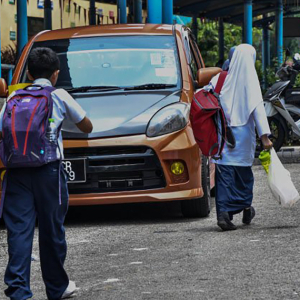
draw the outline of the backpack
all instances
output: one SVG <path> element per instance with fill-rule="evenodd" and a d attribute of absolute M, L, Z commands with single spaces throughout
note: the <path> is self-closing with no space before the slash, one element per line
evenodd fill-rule
<path fill-rule="evenodd" d="M 46 136 L 47 129 L 49 125 L 49 118 L 51 118 L 53 109 L 53 102 L 51 94 L 56 88 L 50 87 L 43 87 L 36 85 L 32 85 L 23 89 L 17 90 L 13 96 L 7 101 L 2 121 L 2 140 L 0 144 L 0 157 L 3 163 L 6 168 L 35 167 L 41 166 L 50 162 L 58 160 L 57 153 L 57 142 L 50 142 Z"/>
<path fill-rule="evenodd" d="M 220 72 L 220 74 L 214 93 L 203 89 L 195 94 L 191 105 L 190 118 L 193 132 L 196 142 L 201 150 L 203 155 L 207 156 L 211 156 L 215 159 L 220 159 L 226 140 L 226 124 L 227 124 L 224 113 L 220 105 L 218 97 L 222 88 L 227 75 L 226 71 Z"/>

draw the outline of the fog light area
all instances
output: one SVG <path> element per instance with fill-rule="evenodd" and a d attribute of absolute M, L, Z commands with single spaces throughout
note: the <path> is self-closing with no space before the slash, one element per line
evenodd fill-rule
<path fill-rule="evenodd" d="M 179 175 L 183 174 L 185 167 L 184 169 L 184 164 L 181 162 L 175 162 L 171 164 L 171 172 L 175 175 Z"/>

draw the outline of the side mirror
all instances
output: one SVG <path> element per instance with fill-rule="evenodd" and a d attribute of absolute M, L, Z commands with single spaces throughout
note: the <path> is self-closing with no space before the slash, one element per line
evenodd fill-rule
<path fill-rule="evenodd" d="M 202 87 L 206 85 L 211 81 L 212 77 L 218 74 L 222 71 L 222 69 L 217 67 L 206 67 L 208 68 L 203 68 L 198 70 L 197 75 L 197 81 L 199 86 Z"/>
<path fill-rule="evenodd" d="M 0 97 L 6 98 L 8 93 L 8 89 L 7 84 L 5 80 L 6 79 L 0 78 Z"/>

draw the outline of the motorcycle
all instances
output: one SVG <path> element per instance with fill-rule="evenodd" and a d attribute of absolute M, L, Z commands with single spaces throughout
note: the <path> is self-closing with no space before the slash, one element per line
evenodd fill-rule
<path fill-rule="evenodd" d="M 297 76 L 300 72 L 300 56 L 297 52 L 293 57 L 293 61 L 286 60 L 280 69 L 276 73 L 280 80 L 275 83 L 268 89 L 263 98 L 266 112 L 271 132 L 271 138 L 275 150 L 279 151 L 283 144 L 287 141 L 291 142 L 295 141 L 299 141 L 300 137 L 300 88 L 294 86 Z M 286 56 L 287 57 L 291 55 L 287 49 Z"/>

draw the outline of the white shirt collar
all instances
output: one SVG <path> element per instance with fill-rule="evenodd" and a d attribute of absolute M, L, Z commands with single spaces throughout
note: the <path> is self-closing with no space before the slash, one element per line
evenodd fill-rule
<path fill-rule="evenodd" d="M 52 86 L 51 82 L 47 79 L 45 78 L 40 78 L 35 80 L 34 80 L 33 84 L 36 84 L 42 86 Z"/>

